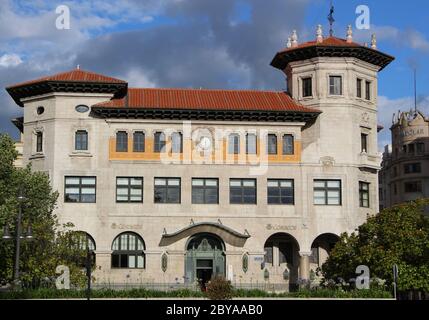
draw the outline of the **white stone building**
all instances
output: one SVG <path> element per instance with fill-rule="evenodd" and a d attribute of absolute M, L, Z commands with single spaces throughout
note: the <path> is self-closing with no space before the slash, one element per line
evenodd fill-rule
<path fill-rule="evenodd" d="M 7 87 L 9 94 L 24 111 L 24 163 L 31 162 L 34 170 L 45 171 L 60 196 L 56 211 L 62 222 L 73 222 L 77 229 L 90 235 L 97 266 L 96 283 L 140 284 L 145 283 L 190 284 L 201 278 L 204 283 L 215 273 L 225 276 L 238 286 L 268 284 L 284 290 L 297 285 L 300 279 L 309 280 L 311 271 L 320 265 L 341 233 L 354 231 L 368 216 L 378 212 L 378 172 L 381 159 L 377 152 L 377 74 L 394 59 L 377 50 L 374 42 L 372 48 L 354 43 L 350 31 L 346 40 L 334 37 L 323 38 L 319 29 L 316 41 L 299 44 L 295 32 L 287 48 L 277 53 L 270 64 L 286 74 L 288 92 L 241 90 L 173 89 L 150 89 L 128 88 L 127 82 L 78 69 Z"/>

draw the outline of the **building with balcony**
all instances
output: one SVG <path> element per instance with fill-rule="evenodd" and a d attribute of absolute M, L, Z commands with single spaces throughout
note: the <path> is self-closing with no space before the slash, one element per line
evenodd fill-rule
<path fill-rule="evenodd" d="M 7 90 L 18 106 L 23 108 L 24 164 L 31 163 L 33 170 L 47 172 L 53 187 L 60 192 L 57 214 L 62 222 L 71 222 L 87 236 L 97 264 L 96 283 L 167 283 L 179 286 L 199 282 L 203 284 L 214 275 L 224 276 L 237 285 L 269 283 L 284 291 L 310 278 L 311 271 L 321 265 L 341 233 L 353 231 L 379 209 L 378 184 L 379 157 L 377 153 L 377 76 L 394 58 L 376 49 L 374 38 L 371 48 L 354 42 L 350 28 L 346 38 L 324 37 L 319 26 L 316 40 L 300 44 L 294 31 L 286 48 L 275 54 L 271 66 L 283 72 L 287 79 L 288 91 L 129 88 L 126 81 L 78 69 L 10 86 Z"/>

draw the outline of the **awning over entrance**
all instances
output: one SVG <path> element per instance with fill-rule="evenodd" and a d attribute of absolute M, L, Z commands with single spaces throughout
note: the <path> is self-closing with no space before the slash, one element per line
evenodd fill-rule
<path fill-rule="evenodd" d="M 164 233 L 160 242 L 160 246 L 167 246 L 180 240 L 187 237 L 200 233 L 209 233 L 214 234 L 218 236 L 225 242 L 233 246 L 238 247 L 243 247 L 246 241 L 250 236 L 249 234 L 243 234 L 236 231 L 220 223 L 208 222 L 203 222 L 199 223 L 195 223 L 173 233 Z"/>

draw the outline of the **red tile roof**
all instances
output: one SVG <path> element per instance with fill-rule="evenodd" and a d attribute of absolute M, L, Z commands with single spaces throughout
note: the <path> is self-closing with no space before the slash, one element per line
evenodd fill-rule
<path fill-rule="evenodd" d="M 300 44 L 296 47 L 292 48 L 288 48 L 281 51 L 279 52 L 288 52 L 293 50 L 305 48 L 314 46 L 329 47 L 364 47 L 363 45 L 353 42 L 349 43 L 344 39 L 339 38 L 335 37 L 327 37 L 329 38 L 324 38 L 322 42 L 320 44 L 316 41 L 311 41 Z"/>
<path fill-rule="evenodd" d="M 135 108 L 158 109 L 208 110 L 226 110 L 249 111 L 287 111 L 302 112 L 319 113 L 319 110 L 303 106 L 294 101 L 286 92 L 247 90 L 220 90 L 198 89 L 175 89 L 129 88 L 127 97 L 116 99 L 94 105 L 94 107 L 109 108 Z"/>
<path fill-rule="evenodd" d="M 126 81 L 106 76 L 92 72 L 86 71 L 79 69 L 75 69 L 70 71 L 64 72 L 49 76 L 47 76 L 33 80 L 20 83 L 7 87 L 9 89 L 30 85 L 42 82 L 50 81 L 69 82 L 80 82 L 103 83 L 126 83 Z"/>

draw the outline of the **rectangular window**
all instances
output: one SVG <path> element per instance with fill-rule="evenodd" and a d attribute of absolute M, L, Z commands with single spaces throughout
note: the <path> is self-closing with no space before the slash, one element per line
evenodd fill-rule
<path fill-rule="evenodd" d="M 133 135 L 133 152 L 145 152 L 145 133 L 143 132 L 134 132 Z"/>
<path fill-rule="evenodd" d="M 312 95 L 312 78 L 310 77 L 306 78 L 304 78 L 302 79 L 303 91 L 303 97 L 311 97 Z"/>
<path fill-rule="evenodd" d="M 314 205 L 341 205 L 341 180 L 314 180 Z"/>
<path fill-rule="evenodd" d="M 421 173 L 421 164 L 419 163 L 413 163 L 409 164 L 405 164 L 404 167 L 404 173 L 406 174 Z"/>
<path fill-rule="evenodd" d="M 88 133 L 84 130 L 77 130 L 75 134 L 75 150 L 81 151 L 85 151 L 88 150 Z"/>
<path fill-rule="evenodd" d="M 408 153 L 410 154 L 414 154 L 415 152 L 415 148 L 414 144 L 408 144 Z"/>
<path fill-rule="evenodd" d="M 183 153 L 183 138 L 182 133 L 176 132 L 174 134 L 173 132 L 171 136 L 172 140 L 172 153 Z"/>
<path fill-rule="evenodd" d="M 267 183 L 267 188 L 268 204 L 293 205 L 294 203 L 294 180 L 281 180 L 269 179 Z"/>
<path fill-rule="evenodd" d="M 412 182 L 406 182 L 404 185 L 405 193 L 418 193 L 422 192 L 422 185 L 421 181 L 416 181 Z"/>
<path fill-rule="evenodd" d="M 329 79 L 329 91 L 330 95 L 342 95 L 342 77 L 340 76 L 330 76 Z"/>
<path fill-rule="evenodd" d="M 247 134 L 246 137 L 246 153 L 249 154 L 257 154 L 257 138 L 256 134 Z"/>
<path fill-rule="evenodd" d="M 231 154 L 239 154 L 240 152 L 240 136 L 237 134 L 232 134 L 229 136 L 228 147 L 228 153 Z"/>
<path fill-rule="evenodd" d="M 256 204 L 256 179 L 230 179 L 230 204 Z"/>
<path fill-rule="evenodd" d="M 423 143 L 417 143 L 416 146 L 417 150 L 417 154 L 424 154 L 425 152 L 425 144 Z"/>
<path fill-rule="evenodd" d="M 116 133 L 116 152 L 128 152 L 128 136 L 127 132 L 123 131 L 120 131 Z"/>
<path fill-rule="evenodd" d="M 143 177 L 117 177 L 116 182 L 116 201 L 119 202 L 139 202 L 139 203 L 143 202 Z"/>
<path fill-rule="evenodd" d="M 154 203 L 180 203 L 181 199 L 181 178 L 155 178 L 154 195 Z"/>
<path fill-rule="evenodd" d="M 43 132 L 39 131 L 38 133 L 37 131 L 36 138 L 36 152 L 43 152 Z"/>
<path fill-rule="evenodd" d="M 358 98 L 362 98 L 362 79 L 357 79 L 357 94 L 356 94 Z"/>
<path fill-rule="evenodd" d="M 287 134 L 283 136 L 283 155 L 293 155 L 294 153 L 294 136 L 289 134 Z"/>
<path fill-rule="evenodd" d="M 371 82 L 367 81 L 365 83 L 366 90 L 365 94 L 366 94 L 365 96 L 366 100 L 371 100 Z"/>
<path fill-rule="evenodd" d="M 65 202 L 90 203 L 96 203 L 96 177 L 65 177 Z"/>
<path fill-rule="evenodd" d="M 367 153 L 368 151 L 368 135 L 363 133 L 361 133 L 361 152 L 363 153 Z"/>
<path fill-rule="evenodd" d="M 360 207 L 367 208 L 369 208 L 369 188 L 370 184 L 368 183 L 363 182 L 359 182 L 359 195 Z"/>
<path fill-rule="evenodd" d="M 274 134 L 269 134 L 267 137 L 267 153 L 270 155 L 276 155 L 277 153 L 277 136 Z"/>
<path fill-rule="evenodd" d="M 192 178 L 192 204 L 219 204 L 218 197 L 219 192 L 218 183 L 218 179 L 208 179 Z"/>
<path fill-rule="evenodd" d="M 157 153 L 165 152 L 165 147 L 166 143 L 165 134 L 162 132 L 156 132 L 154 135 L 154 152 Z"/>

